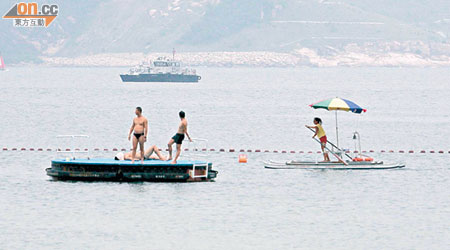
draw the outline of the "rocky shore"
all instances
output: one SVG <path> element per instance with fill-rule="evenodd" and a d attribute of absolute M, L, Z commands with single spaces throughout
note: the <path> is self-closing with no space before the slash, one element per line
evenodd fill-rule
<path fill-rule="evenodd" d="M 341 48 L 326 47 L 321 49 L 301 48 L 295 50 L 288 53 L 259 51 L 247 52 L 188 52 L 176 54 L 176 59 L 182 61 L 185 65 L 198 66 L 223 67 L 243 66 L 252 67 L 297 67 L 301 66 L 318 67 L 334 67 L 338 66 L 359 67 L 431 67 L 450 66 L 450 45 L 444 43 L 439 47 L 436 46 L 432 47 L 420 42 L 406 42 L 404 43 L 394 42 L 388 43 L 374 43 L 361 45 L 351 44 Z M 172 57 L 171 53 L 105 53 L 99 54 L 70 57 L 41 57 L 44 65 L 51 66 L 73 66 L 130 67 L 145 61 L 151 60 L 161 56 Z"/>

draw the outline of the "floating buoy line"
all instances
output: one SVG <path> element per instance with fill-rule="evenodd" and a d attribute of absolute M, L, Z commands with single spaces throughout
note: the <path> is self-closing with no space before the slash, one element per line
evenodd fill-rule
<path fill-rule="evenodd" d="M 301 154 L 311 154 L 315 153 L 319 154 L 323 153 L 321 151 L 287 150 L 275 150 L 247 149 L 241 149 L 237 150 L 233 148 L 226 149 L 222 148 L 218 149 L 212 148 L 193 149 L 185 148 L 184 151 L 191 151 L 212 152 L 235 153 L 233 152 L 244 153 L 262 153 Z M 412 154 L 418 153 L 421 154 L 450 154 L 450 150 L 394 150 L 362 150 L 361 153 L 389 153 Z M 15 147 L 9 148 L 4 146 L 1 151 L 9 151 L 16 152 L 25 151 L 48 152 L 58 152 L 71 151 L 71 148 L 46 148 L 42 147 L 38 148 Z M 131 149 L 119 148 L 95 148 L 91 149 L 85 148 L 75 148 L 74 152 L 75 151 L 92 151 L 97 152 L 101 151 L 105 152 L 112 151 L 131 151 Z M 357 151 L 345 151 L 345 153 L 353 153 L 357 154 L 361 152 Z"/>

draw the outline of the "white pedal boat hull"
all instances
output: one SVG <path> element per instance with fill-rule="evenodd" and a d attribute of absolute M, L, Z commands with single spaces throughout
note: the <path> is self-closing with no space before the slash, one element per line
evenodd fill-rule
<path fill-rule="evenodd" d="M 383 162 L 347 162 L 348 165 L 344 165 L 343 163 L 339 162 L 323 162 L 301 161 L 294 161 L 280 162 L 270 161 L 268 162 L 264 162 L 265 168 L 270 169 L 319 169 L 342 170 L 374 170 L 389 169 L 404 168 L 406 164 L 397 163 L 393 163 L 387 164 Z"/>

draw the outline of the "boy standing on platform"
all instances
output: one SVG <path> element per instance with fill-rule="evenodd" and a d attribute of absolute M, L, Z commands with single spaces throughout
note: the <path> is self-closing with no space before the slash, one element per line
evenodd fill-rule
<path fill-rule="evenodd" d="M 185 117 L 185 112 L 180 110 L 179 115 L 179 116 L 181 120 L 177 133 L 172 137 L 168 144 L 169 157 L 168 160 L 172 160 L 172 146 L 175 142 L 177 151 L 175 157 L 172 162 L 172 164 L 173 164 L 177 163 L 177 159 L 179 158 L 181 151 L 181 147 L 183 139 L 184 141 L 185 133 L 191 143 L 193 141 L 192 140 L 189 135 L 187 129 L 187 127 L 188 123 L 186 118 Z"/>

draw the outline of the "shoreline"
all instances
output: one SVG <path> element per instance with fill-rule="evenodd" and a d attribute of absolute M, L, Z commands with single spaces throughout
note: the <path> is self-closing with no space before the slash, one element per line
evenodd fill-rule
<path fill-rule="evenodd" d="M 225 68 L 242 67 L 255 67 L 296 68 L 300 67 L 311 68 L 355 67 L 446 67 L 450 66 L 450 56 L 445 55 L 437 56 L 425 56 L 409 53 L 359 53 L 351 52 L 339 53 L 334 55 L 322 56 L 309 49 L 303 49 L 290 53 L 268 52 L 212 52 L 182 53 L 176 54 L 176 59 L 182 62 L 185 66 L 196 67 L 221 67 Z M 40 57 L 42 62 L 35 65 L 63 67 L 132 67 L 146 61 L 162 56 L 172 58 L 172 54 L 166 53 L 108 53 L 106 54 L 98 54 L 73 57 Z M 21 65 L 30 65 L 25 63 Z"/>
<path fill-rule="evenodd" d="M 380 52 L 376 53 L 342 52 L 326 55 L 319 55 L 313 50 L 305 48 L 288 53 L 256 51 L 252 52 L 188 52 L 176 54 L 175 59 L 181 61 L 185 67 L 193 67 L 240 68 L 238 67 L 251 68 L 337 68 L 341 67 L 348 68 L 375 68 L 379 67 L 386 68 L 438 68 L 450 66 L 450 55 L 430 56 L 422 56 L 417 54 L 409 53 Z M 57 57 L 43 56 L 39 57 L 42 63 L 30 62 L 24 62 L 7 65 L 11 67 L 35 66 L 54 67 L 118 67 L 129 68 L 137 65 L 145 61 L 151 60 L 161 56 L 172 58 L 172 53 L 157 53 L 108 53 L 78 56 L 76 57 Z"/>

